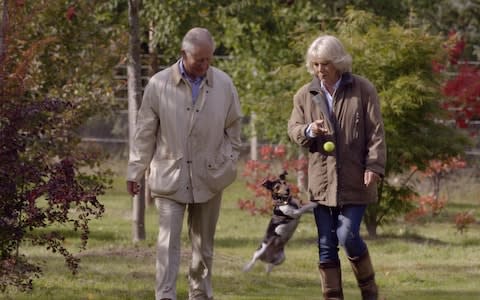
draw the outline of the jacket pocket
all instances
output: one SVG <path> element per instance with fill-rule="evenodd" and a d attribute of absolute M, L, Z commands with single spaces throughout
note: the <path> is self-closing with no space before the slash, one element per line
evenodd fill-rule
<path fill-rule="evenodd" d="M 230 143 L 225 143 L 222 148 L 222 152 L 213 157 L 208 157 L 206 160 L 206 184 L 212 192 L 216 193 L 221 191 L 229 185 L 235 180 L 237 174 L 236 163 L 236 158 L 233 153 L 232 148 Z"/>
<path fill-rule="evenodd" d="M 353 113 L 352 119 L 348 121 L 345 126 L 346 134 L 346 144 L 352 149 L 356 149 L 360 146 L 360 142 L 363 135 L 361 135 L 362 125 L 362 121 L 360 118 L 360 114 L 357 110 L 357 112 Z"/>
<path fill-rule="evenodd" d="M 354 120 L 353 133 L 353 140 L 357 140 L 359 138 L 360 116 L 360 115 L 357 111 L 355 114 Z"/>
<path fill-rule="evenodd" d="M 148 183 L 150 188 L 153 193 L 163 195 L 169 195 L 174 193 L 178 190 L 180 186 L 182 166 L 181 164 L 182 158 L 176 159 L 168 159 L 155 161 L 151 164 L 150 169 L 150 174 L 148 179 Z"/>

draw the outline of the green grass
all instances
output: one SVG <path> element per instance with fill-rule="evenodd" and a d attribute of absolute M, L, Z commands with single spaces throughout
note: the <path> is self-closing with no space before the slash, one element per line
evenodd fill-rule
<path fill-rule="evenodd" d="M 478 222 L 462 235 L 457 233 L 452 221 L 454 214 L 459 211 L 474 210 L 478 221 L 480 217 L 480 201 L 478 191 L 473 193 L 469 185 L 468 196 L 461 195 L 457 189 L 450 197 L 454 197 L 438 217 L 425 220 L 418 224 L 406 224 L 401 221 L 378 229 L 378 239 L 365 238 L 369 247 L 381 292 L 388 299 L 433 299 L 480 299 L 480 226 Z M 131 243 L 131 201 L 124 191 L 123 178 L 117 178 L 114 188 L 101 198 L 106 207 L 105 217 L 91 222 L 91 233 L 87 249 L 79 253 L 81 264 L 77 275 L 70 274 L 66 268 L 62 258 L 38 247 L 25 247 L 22 252 L 41 265 L 45 273 L 35 281 L 33 292 L 22 293 L 12 290 L 5 294 L 0 294 L 0 299 L 133 299 L 154 299 L 155 247 L 157 217 L 154 206 L 147 209 L 146 222 L 147 236 L 146 240 L 136 244 Z M 261 300 L 322 299 L 317 263 L 316 230 L 312 215 L 308 214 L 303 217 L 297 231 L 286 249 L 287 260 L 266 276 L 263 263 L 259 263 L 248 273 L 242 273 L 242 267 L 250 258 L 262 238 L 269 219 L 268 215 L 253 217 L 237 208 L 237 200 L 245 195 L 245 185 L 239 180 L 226 190 L 216 236 L 216 241 L 213 279 L 215 299 L 224 300 Z M 187 299 L 187 284 L 186 275 L 189 256 L 189 244 L 185 232 L 183 238 L 182 263 L 177 286 L 179 300 Z M 357 287 L 343 250 L 341 252 L 345 299 L 360 299 Z M 64 229 L 68 237 L 66 243 L 75 249 L 79 238 Z"/>

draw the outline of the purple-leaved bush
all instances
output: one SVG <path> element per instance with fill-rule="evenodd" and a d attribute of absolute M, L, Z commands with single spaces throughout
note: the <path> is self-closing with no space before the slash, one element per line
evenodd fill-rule
<path fill-rule="evenodd" d="M 43 45 L 53 41 L 49 38 L 32 43 L 30 47 L 19 53 L 15 44 L 19 40 L 12 38 L 16 30 L 9 28 L 8 4 L 14 5 L 14 1 L 5 1 L 0 32 L 0 214 L 0 293 L 11 287 L 15 287 L 24 290 L 32 289 L 32 280 L 41 275 L 41 267 L 33 262 L 21 250 L 23 245 L 39 245 L 63 256 L 67 266 L 74 274 L 78 269 L 79 259 L 73 255 L 64 242 L 66 232 L 70 235 L 75 232 L 80 240 L 80 251 L 86 247 L 89 234 L 89 221 L 102 216 L 104 209 L 98 198 L 110 184 L 110 173 L 101 169 L 100 165 L 101 153 L 93 148 L 82 145 L 76 131 L 87 115 L 84 103 L 46 96 L 29 85 L 29 67 L 35 56 L 41 53 Z"/>

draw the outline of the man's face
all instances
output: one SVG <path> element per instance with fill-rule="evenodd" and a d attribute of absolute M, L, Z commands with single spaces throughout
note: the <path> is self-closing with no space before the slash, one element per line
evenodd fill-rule
<path fill-rule="evenodd" d="M 211 46 L 205 45 L 203 46 L 199 46 L 193 47 L 193 51 L 188 51 L 182 50 L 182 54 L 183 62 L 185 70 L 190 77 L 194 78 L 201 77 L 205 75 L 208 69 L 213 57 L 213 50 Z"/>

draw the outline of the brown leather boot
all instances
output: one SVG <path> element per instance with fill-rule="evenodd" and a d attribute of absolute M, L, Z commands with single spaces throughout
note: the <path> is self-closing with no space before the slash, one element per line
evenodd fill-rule
<path fill-rule="evenodd" d="M 341 274 L 340 261 L 336 262 L 319 263 L 318 267 L 321 275 L 321 280 L 323 296 L 325 300 L 343 300 L 342 279 Z"/>
<path fill-rule="evenodd" d="M 369 254 L 368 249 L 365 253 L 358 257 L 349 258 L 351 265 L 353 271 L 357 280 L 358 285 L 361 291 L 362 300 L 378 300 L 378 288 L 375 282 L 375 275 Z"/>

